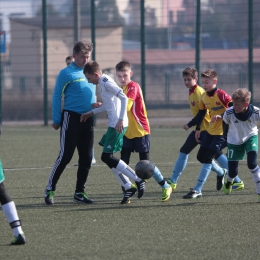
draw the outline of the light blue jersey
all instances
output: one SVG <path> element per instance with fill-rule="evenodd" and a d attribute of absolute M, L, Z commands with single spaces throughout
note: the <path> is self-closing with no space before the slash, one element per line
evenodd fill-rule
<path fill-rule="evenodd" d="M 76 66 L 73 61 L 69 66 L 61 70 L 57 78 L 56 84 L 54 89 L 52 101 L 52 111 L 53 123 L 59 125 L 61 122 L 61 100 L 64 93 L 64 104 L 63 109 L 78 113 L 78 114 L 82 114 L 92 110 L 91 104 L 96 103 L 96 86 L 88 82 L 84 74 L 83 73 L 83 69 Z"/>

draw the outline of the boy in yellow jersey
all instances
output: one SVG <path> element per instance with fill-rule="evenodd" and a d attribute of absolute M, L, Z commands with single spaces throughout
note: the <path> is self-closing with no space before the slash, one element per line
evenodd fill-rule
<path fill-rule="evenodd" d="M 186 131 L 190 128 L 196 125 L 196 116 L 199 110 L 199 102 L 202 96 L 205 91 L 197 84 L 198 76 L 197 70 L 194 68 L 188 67 L 190 68 L 186 68 L 182 71 L 182 75 L 184 82 L 185 86 L 189 89 L 189 102 L 191 111 L 194 118 L 188 123 L 183 126 Z M 187 138 L 185 142 L 181 148 L 180 147 L 180 152 L 178 157 L 175 163 L 171 177 L 167 181 L 171 186 L 174 191 L 176 189 L 178 180 L 181 174 L 187 165 L 188 157 L 192 150 L 199 144 L 195 138 L 195 127 L 194 129 Z M 217 182 L 216 187 L 218 191 L 222 188 L 224 180 L 224 176 L 226 175 L 227 171 L 225 168 L 221 168 L 216 164 L 214 160 L 212 162 L 212 168 L 211 170 L 217 173 Z M 207 112 L 201 124 L 201 131 L 200 140 L 202 140 L 210 121 L 210 117 L 208 111 Z M 223 155 L 220 149 L 216 154 L 215 159 L 221 161 Z"/>
<path fill-rule="evenodd" d="M 202 196 L 201 190 L 209 174 L 212 167 L 212 160 L 220 150 L 226 146 L 226 140 L 223 134 L 222 120 L 214 122 L 210 122 L 207 128 L 207 130 L 201 142 L 201 145 L 197 155 L 197 159 L 202 163 L 202 166 L 195 187 L 191 189 L 189 193 L 182 198 L 186 199 L 197 198 Z M 218 80 L 218 76 L 215 70 L 206 70 L 201 73 L 202 84 L 204 88 L 205 92 L 202 96 L 199 103 L 199 109 L 197 120 L 196 130 L 195 137 L 198 143 L 200 140 L 200 136 L 201 124 L 208 110 L 211 119 L 212 118 L 217 115 L 221 115 L 227 110 L 229 106 L 232 106 L 232 102 L 231 98 L 224 90 L 218 89 L 216 85 Z M 235 188 L 236 190 L 240 190 L 244 188 L 244 184 L 237 175 L 234 181 L 236 183 Z M 227 166 L 224 168 L 228 168 L 227 158 L 224 156 L 222 159 L 223 161 L 221 165 L 225 162 Z"/>
<path fill-rule="evenodd" d="M 139 152 L 139 160 L 149 160 L 150 156 L 149 152 L 150 150 L 150 129 L 149 122 L 141 88 L 138 83 L 131 80 L 133 74 L 130 63 L 126 61 L 120 61 L 116 66 L 116 75 L 121 87 L 128 98 L 127 110 L 127 114 L 129 122 L 128 128 L 123 138 L 123 146 L 121 152 L 121 158 L 125 163 L 129 164 L 130 158 L 132 152 Z M 165 181 L 159 169 L 155 166 L 153 177 L 156 181 L 162 188 L 162 197 L 161 201 L 164 202 L 169 200 L 172 189 L 170 185 Z"/>

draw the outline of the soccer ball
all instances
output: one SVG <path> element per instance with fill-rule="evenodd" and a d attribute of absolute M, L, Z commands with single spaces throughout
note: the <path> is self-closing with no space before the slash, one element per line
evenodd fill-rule
<path fill-rule="evenodd" d="M 154 173 L 155 165 L 148 160 L 142 160 L 138 162 L 135 167 L 135 171 L 137 176 L 142 179 L 147 179 L 151 178 Z"/>

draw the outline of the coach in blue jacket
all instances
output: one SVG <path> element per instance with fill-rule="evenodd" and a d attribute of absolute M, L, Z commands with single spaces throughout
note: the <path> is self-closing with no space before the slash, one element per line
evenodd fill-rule
<path fill-rule="evenodd" d="M 74 45 L 73 52 L 74 62 L 65 68 L 61 70 L 57 78 L 52 101 L 52 110 L 53 122 L 52 127 L 57 131 L 60 127 L 60 150 L 59 155 L 50 174 L 46 190 L 45 191 L 45 203 L 49 205 L 54 203 L 53 199 L 57 183 L 66 166 L 72 158 L 76 147 L 79 155 L 79 164 L 77 174 L 77 178 L 74 199 L 76 202 L 85 203 L 93 203 L 93 201 L 88 198 L 84 190 L 90 168 L 91 168 L 92 152 L 94 137 L 94 124 L 93 117 L 91 117 L 85 122 L 80 122 L 80 115 L 92 110 L 92 106 L 95 102 L 96 92 L 96 86 L 88 82 L 83 73 L 84 66 L 90 59 L 91 53 L 93 48 L 91 43 L 86 41 L 79 41 Z M 61 112 L 62 100 L 64 94 L 64 102 L 63 109 Z"/>

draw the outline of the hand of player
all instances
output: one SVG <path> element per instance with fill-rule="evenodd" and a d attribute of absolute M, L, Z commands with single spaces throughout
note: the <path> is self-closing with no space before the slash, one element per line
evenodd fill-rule
<path fill-rule="evenodd" d="M 195 138 L 198 143 L 200 143 L 201 142 L 199 138 L 200 138 L 200 131 L 198 130 L 196 130 L 195 134 Z"/>
<path fill-rule="evenodd" d="M 52 127 L 56 130 L 58 130 L 60 126 L 59 124 L 52 124 Z"/>
<path fill-rule="evenodd" d="M 116 131 L 121 133 L 121 131 L 122 133 L 124 128 L 123 121 L 124 120 L 120 119 L 119 120 L 116 126 L 115 125 L 115 129 Z"/>
<path fill-rule="evenodd" d="M 186 123 L 183 127 L 183 129 L 187 130 L 185 131 L 189 130 L 189 128 L 187 124 Z"/>
<path fill-rule="evenodd" d="M 211 119 L 211 123 L 221 120 L 223 118 L 219 115 L 215 115 L 217 116 L 213 116 Z"/>
<path fill-rule="evenodd" d="M 91 106 L 93 107 L 91 108 L 97 108 L 103 105 L 102 104 L 101 102 L 97 102 L 95 104 L 94 102 Z"/>
<path fill-rule="evenodd" d="M 82 114 L 80 118 L 80 122 L 86 122 L 86 121 L 89 117 L 93 116 L 93 112 L 91 111 L 88 112 L 83 114 Z"/>

